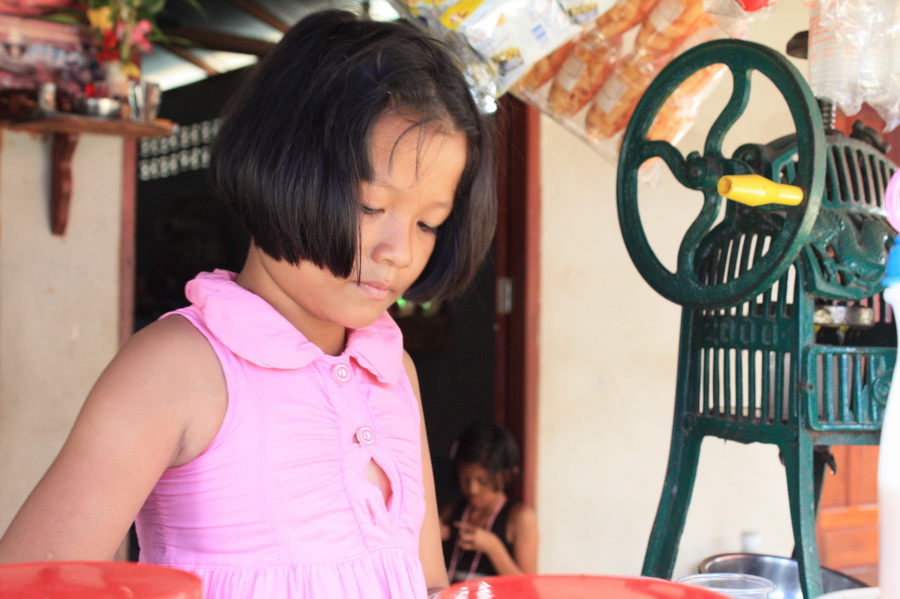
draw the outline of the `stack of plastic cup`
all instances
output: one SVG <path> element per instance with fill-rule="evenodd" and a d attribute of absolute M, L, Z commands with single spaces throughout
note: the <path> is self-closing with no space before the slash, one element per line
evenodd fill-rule
<path fill-rule="evenodd" d="M 769 579 L 754 575 L 739 573 L 707 573 L 687 576 L 679 579 L 679 583 L 702 587 L 733 599 L 768 599 L 771 592 L 775 590 L 776 585 Z"/>

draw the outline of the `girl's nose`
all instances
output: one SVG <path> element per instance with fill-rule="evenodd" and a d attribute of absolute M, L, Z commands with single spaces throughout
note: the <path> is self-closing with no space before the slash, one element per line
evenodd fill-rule
<path fill-rule="evenodd" d="M 385 218 L 376 228 L 374 242 L 372 246 L 372 258 L 378 262 L 386 262 L 395 267 L 401 268 L 411 265 L 413 258 L 413 237 L 414 233 L 413 226 L 409 226 L 394 218 Z"/>

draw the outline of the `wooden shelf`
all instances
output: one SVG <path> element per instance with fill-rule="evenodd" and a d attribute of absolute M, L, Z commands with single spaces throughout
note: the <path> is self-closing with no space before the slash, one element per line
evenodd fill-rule
<path fill-rule="evenodd" d="M 151 123 L 95 117 L 73 114 L 59 114 L 55 115 L 42 115 L 28 120 L 3 122 L 2 126 L 8 129 L 16 131 L 26 131 L 38 133 L 53 133 L 78 134 L 90 133 L 95 134 L 113 135 L 131 138 L 168 136 L 176 129 L 176 125 L 170 121 L 163 119 L 158 119 Z"/>
<path fill-rule="evenodd" d="M 43 113 L 30 119 L 11 121 L 0 121 L 0 126 L 13 131 L 20 131 L 51 134 L 52 138 L 51 159 L 52 160 L 50 210 L 50 228 L 54 235 L 64 235 L 67 225 L 71 195 L 72 182 L 71 159 L 80 134 L 97 134 L 118 136 L 123 138 L 162 137 L 170 135 L 176 130 L 177 126 L 169 120 L 158 119 L 151 123 L 139 122 L 121 119 L 103 118 L 77 114 L 49 114 Z"/>

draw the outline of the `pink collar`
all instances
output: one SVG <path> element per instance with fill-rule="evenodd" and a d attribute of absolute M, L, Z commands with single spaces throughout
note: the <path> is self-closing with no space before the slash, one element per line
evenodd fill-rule
<path fill-rule="evenodd" d="M 263 299 L 235 283 L 236 273 L 219 269 L 212 272 L 203 272 L 187 283 L 185 291 L 188 300 L 201 310 L 207 327 L 235 354 L 259 366 L 278 369 L 295 369 L 303 367 L 326 355 Z M 396 384 L 400 379 L 403 369 L 401 332 L 389 315 L 384 313 L 368 327 L 351 330 L 343 355 L 351 358 L 385 384 Z"/>

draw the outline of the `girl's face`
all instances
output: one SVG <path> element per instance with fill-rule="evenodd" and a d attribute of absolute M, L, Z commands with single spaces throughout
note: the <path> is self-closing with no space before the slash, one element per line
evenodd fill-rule
<path fill-rule="evenodd" d="M 386 114 L 375 124 L 371 141 L 370 154 L 374 180 L 360 184 L 360 257 L 355 275 L 347 279 L 335 277 L 330 271 L 304 261 L 297 266 L 274 260 L 259 251 L 264 268 L 277 287 L 276 298 L 265 297 L 312 342 L 331 354 L 343 348 L 345 330 L 365 327 L 373 322 L 412 285 L 422 272 L 435 247 L 436 230 L 451 214 L 456 189 L 466 164 L 466 139 L 463 133 L 450 130 L 445 123 L 413 127 L 412 121 L 395 114 Z"/>
<path fill-rule="evenodd" d="M 498 484 L 497 476 L 492 474 L 482 466 L 476 463 L 466 463 L 458 465 L 457 472 L 459 485 L 464 495 L 473 508 L 488 509 L 494 506 L 496 502 L 500 497 L 502 490 Z"/>

